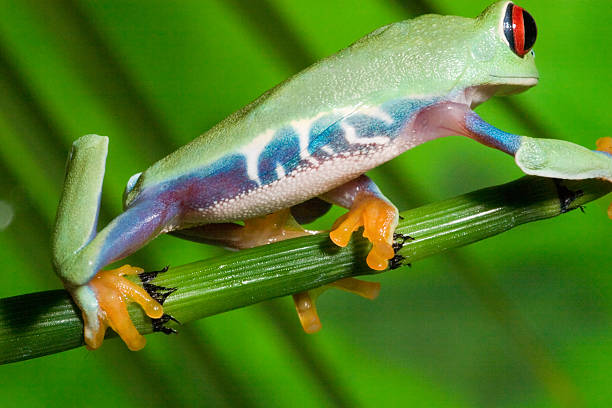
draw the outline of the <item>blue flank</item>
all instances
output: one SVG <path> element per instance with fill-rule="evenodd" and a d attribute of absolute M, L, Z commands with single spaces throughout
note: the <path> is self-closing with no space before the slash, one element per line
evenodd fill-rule
<path fill-rule="evenodd" d="M 607 152 L 607 151 L 592 150 L 596 153 L 598 153 L 608 156 L 610 158 L 612 158 L 612 154 Z"/>
<path fill-rule="evenodd" d="M 311 132 L 308 147 L 308 153 L 317 160 L 324 161 L 331 158 L 334 153 L 348 153 L 351 151 L 351 146 L 344 137 L 344 131 L 341 126 L 342 118 L 330 124 L 324 131 L 317 133 Z M 329 148 L 333 153 L 329 153 L 323 150 L 323 146 Z"/>
<path fill-rule="evenodd" d="M 371 145 L 351 144 L 345 139 L 342 124 L 346 124 L 355 128 L 357 137 L 364 138 L 379 136 L 385 136 L 394 139 L 399 135 L 400 131 L 413 117 L 421 109 L 436 102 L 434 99 L 426 101 L 405 99 L 399 99 L 382 104 L 381 110 L 386 113 L 394 120 L 390 124 L 380 119 L 357 112 L 344 117 L 333 114 L 326 115 L 313 122 L 309 135 L 308 154 L 320 162 L 330 158 L 331 154 L 322 150 L 325 146 L 334 153 L 348 154 L 365 149 L 372 149 Z M 220 201 L 233 198 L 257 188 L 259 184 L 248 177 L 246 157 L 236 153 L 231 153 L 216 161 L 189 174 L 149 188 L 141 193 L 129 204 L 129 208 L 148 201 L 160 201 L 166 192 L 176 192 L 175 199 L 189 185 L 189 196 L 182 196 L 183 204 L 194 208 L 207 208 Z M 295 130 L 290 126 L 285 126 L 276 132 L 270 143 L 263 150 L 257 163 L 258 177 L 262 185 L 268 185 L 278 180 L 277 167 L 282 167 L 286 176 L 300 167 L 313 167 L 312 163 L 307 160 L 301 160 L 299 139 Z"/>

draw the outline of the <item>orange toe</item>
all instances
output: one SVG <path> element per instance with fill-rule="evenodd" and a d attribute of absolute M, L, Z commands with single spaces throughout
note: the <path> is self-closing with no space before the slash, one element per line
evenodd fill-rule
<path fill-rule="evenodd" d="M 304 292 L 297 293 L 293 295 L 293 302 L 304 331 L 309 334 L 315 333 L 321 330 L 321 324 L 315 303 L 318 296 L 322 293 L 331 288 L 338 289 L 358 295 L 364 298 L 372 300 L 377 298 L 380 291 L 380 283 L 364 281 L 353 278 L 344 278 L 321 287 Z"/>
<path fill-rule="evenodd" d="M 380 291 L 380 284 L 376 282 L 372 282 L 364 281 L 353 278 L 344 278 L 318 288 L 308 291 L 298 293 L 293 295 L 294 302 L 299 319 L 304 331 L 308 334 L 317 333 L 322 327 L 317 311 L 315 303 L 317 297 L 328 289 L 333 288 L 349 292 L 371 300 L 376 298 Z"/>
<path fill-rule="evenodd" d="M 597 149 L 597 150 L 606 152 L 612 154 L 612 137 L 602 137 L 604 138 L 599 138 L 596 143 Z"/>
<path fill-rule="evenodd" d="M 375 270 L 383 270 L 387 268 L 388 262 L 395 254 L 392 247 L 393 235 L 398 219 L 398 211 L 392 204 L 381 198 L 371 194 L 364 194 L 356 199 L 349 212 L 338 219 L 330 233 L 330 238 L 336 245 L 344 247 L 348 244 L 352 233 L 362 226 L 364 227 L 363 236 L 371 241 L 373 245 L 367 258 L 368 265 Z"/>
<path fill-rule="evenodd" d="M 349 213 L 343 215 L 336 220 L 329 235 L 331 240 L 337 245 L 341 247 L 345 247 L 347 246 L 353 232 L 363 225 L 360 220 L 360 216 L 355 212 L 351 213 L 349 210 Z"/>
<path fill-rule="evenodd" d="M 309 334 L 318 332 L 322 327 L 316 308 L 315 303 L 309 292 L 303 292 L 292 295 L 299 319 L 304 331 Z"/>
<path fill-rule="evenodd" d="M 132 275 L 142 273 L 143 269 L 125 265 L 117 269 L 98 272 L 88 285 L 95 293 L 99 305 L 98 322 L 91 322 L 85 321 L 86 329 L 86 339 L 87 347 L 91 349 L 98 348 L 101 344 L 107 327 L 110 327 L 119 334 L 130 350 L 139 350 L 145 346 L 145 339 L 137 330 L 131 320 L 127 310 L 127 304 L 131 302 L 138 303 L 150 318 L 160 318 L 163 314 L 163 307 L 146 292 L 144 288 L 123 277 L 125 275 Z"/>

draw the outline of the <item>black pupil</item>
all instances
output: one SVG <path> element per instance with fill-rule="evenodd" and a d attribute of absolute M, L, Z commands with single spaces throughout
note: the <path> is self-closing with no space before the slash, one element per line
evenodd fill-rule
<path fill-rule="evenodd" d="M 535 42 L 537 35 L 537 28 L 535 22 L 533 18 L 527 11 L 523 10 L 523 15 L 525 38 L 524 47 L 525 51 L 530 50 L 533 46 Z"/>
<path fill-rule="evenodd" d="M 516 53 L 514 46 L 514 33 L 512 19 L 512 11 L 514 6 L 511 2 L 507 7 L 503 22 L 503 28 L 504 34 L 509 44 L 511 49 Z"/>

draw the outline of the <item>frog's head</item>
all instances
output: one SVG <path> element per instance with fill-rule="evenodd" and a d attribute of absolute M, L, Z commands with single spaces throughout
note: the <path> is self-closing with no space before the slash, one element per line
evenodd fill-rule
<path fill-rule="evenodd" d="M 474 21 L 475 30 L 471 34 L 469 59 L 462 80 L 466 85 L 483 90 L 488 89 L 483 93 L 501 95 L 521 92 L 537 84 L 539 75 L 535 63 L 535 55 L 532 49 L 536 39 L 537 31 L 535 21 L 527 11 L 509 1 L 502 1 L 493 4 L 483 11 Z"/>

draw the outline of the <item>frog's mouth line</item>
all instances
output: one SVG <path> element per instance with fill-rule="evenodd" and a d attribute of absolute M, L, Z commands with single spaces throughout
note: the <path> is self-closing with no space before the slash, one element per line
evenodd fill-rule
<path fill-rule="evenodd" d="M 537 84 L 540 78 L 536 76 L 505 76 L 501 75 L 489 74 L 492 78 L 500 78 L 509 82 L 507 83 L 512 85 L 516 84 L 518 85 L 533 86 Z"/>
<path fill-rule="evenodd" d="M 514 94 L 522 92 L 538 84 L 539 77 L 535 76 L 506 76 L 490 74 L 493 82 L 489 85 L 493 85 L 497 88 L 494 94 L 500 96 Z"/>

